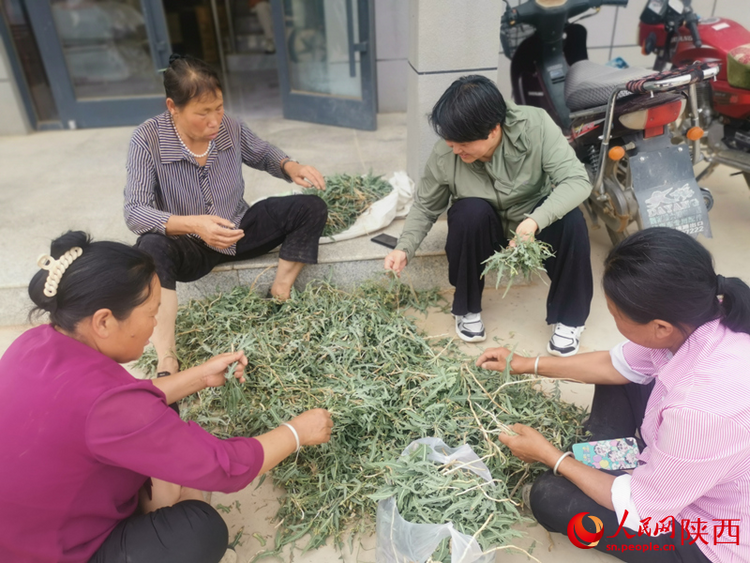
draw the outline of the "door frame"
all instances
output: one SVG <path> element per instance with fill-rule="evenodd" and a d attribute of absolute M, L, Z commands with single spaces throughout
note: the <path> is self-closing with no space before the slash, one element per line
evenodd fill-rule
<path fill-rule="evenodd" d="M 357 2 L 358 22 L 349 21 L 349 25 L 358 25 L 359 43 L 350 45 L 350 56 L 354 56 L 354 51 L 360 52 L 360 57 L 362 88 L 362 100 L 357 100 L 316 93 L 305 93 L 292 90 L 289 77 L 288 50 L 283 4 L 283 0 L 271 0 L 277 55 L 279 81 L 282 99 L 284 118 L 288 119 L 367 130 L 377 130 L 377 86 L 374 0 L 343 0 L 347 2 Z"/>
<path fill-rule="evenodd" d="M 49 1 L 26 0 L 25 3 L 30 22 L 42 59 L 63 127 L 70 129 L 96 127 L 136 125 L 155 115 L 163 112 L 165 108 L 165 94 L 146 96 L 78 100 L 75 93 L 75 88 L 69 73 L 61 42 L 56 28 Z M 165 16 L 161 0 L 141 0 L 141 6 L 152 55 L 155 73 L 167 67 L 171 49 Z"/>

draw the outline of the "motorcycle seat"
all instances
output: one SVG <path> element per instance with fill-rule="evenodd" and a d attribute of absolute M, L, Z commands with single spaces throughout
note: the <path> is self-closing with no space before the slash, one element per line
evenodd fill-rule
<path fill-rule="evenodd" d="M 640 67 L 633 67 L 621 69 L 595 63 L 589 60 L 582 60 L 573 64 L 568 71 L 565 84 L 565 94 L 566 104 L 571 111 L 577 111 L 603 105 L 607 103 L 610 95 L 617 87 L 622 86 L 631 80 L 654 74 L 653 70 Z M 628 92 L 622 92 L 620 96 L 628 95 Z"/>

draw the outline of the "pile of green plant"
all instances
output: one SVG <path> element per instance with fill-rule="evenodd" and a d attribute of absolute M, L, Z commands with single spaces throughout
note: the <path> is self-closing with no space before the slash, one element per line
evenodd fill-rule
<path fill-rule="evenodd" d="M 247 288 L 237 287 L 232 292 L 202 301 L 192 301 L 177 314 L 177 353 L 184 369 L 225 351 L 243 349 L 249 361 L 244 386 L 233 381 L 225 387 L 203 390 L 192 403 L 183 406 L 183 415 L 220 437 L 258 435 L 309 409 L 321 407 L 331 411 L 335 425 L 330 444 L 302 449 L 297 456 L 291 456 L 271 472 L 274 484 L 284 489 L 276 519 L 281 523 L 268 555 L 278 554 L 285 545 L 304 539 L 305 549 L 317 548 L 331 538 L 340 547 L 348 533 L 373 531 L 376 502 L 370 497 L 385 485 L 390 470 L 381 464 L 390 461 L 415 439 L 436 435 L 453 447 L 467 442 L 483 460 L 507 496 L 519 499 L 519 486 L 544 468 L 530 467 L 503 450 L 496 437 L 503 425 L 519 422 L 534 426 L 561 448 L 581 440 L 580 428 L 583 411 L 534 389 L 535 381 L 475 368 L 473 357 L 464 356 L 452 340 L 427 337 L 404 312 L 437 306 L 441 299 L 437 292 L 416 292 L 397 282 L 367 284 L 350 293 L 323 283 L 311 284 L 284 303 L 263 299 Z M 495 542 L 507 542 L 513 537 L 508 525 L 518 518 L 515 505 L 506 502 L 497 511 L 506 515 L 486 527 Z M 443 515 L 435 511 L 435 523 L 444 522 Z"/>
<path fill-rule="evenodd" d="M 544 260 L 555 256 L 551 246 L 547 243 L 538 240 L 532 237 L 523 239 L 514 237 L 515 244 L 496 252 L 482 263 L 486 265 L 482 277 L 493 271 L 497 272 L 496 289 L 506 274 L 509 279 L 503 297 L 506 295 L 514 281 L 520 278 L 529 281 L 534 274 L 538 276 L 543 280 L 542 273 L 546 271 L 544 267 Z"/>
<path fill-rule="evenodd" d="M 309 195 L 317 195 L 325 201 L 328 207 L 328 217 L 323 236 L 332 236 L 340 233 L 351 227 L 357 219 L 361 215 L 369 208 L 371 204 L 389 194 L 393 188 L 390 183 L 385 180 L 380 176 L 367 175 L 361 176 L 345 174 L 337 174 L 325 178 L 326 184 L 326 189 L 322 191 L 312 188 L 307 189 L 302 192 Z"/>

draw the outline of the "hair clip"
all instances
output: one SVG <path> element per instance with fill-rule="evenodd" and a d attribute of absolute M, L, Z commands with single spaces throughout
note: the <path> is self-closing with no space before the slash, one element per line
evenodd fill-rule
<path fill-rule="evenodd" d="M 57 293 L 57 289 L 63 274 L 76 258 L 81 256 L 83 251 L 81 247 L 73 247 L 66 252 L 56 260 L 47 254 L 40 255 L 36 263 L 40 268 L 49 272 L 45 283 L 43 292 L 46 297 L 54 297 Z"/>

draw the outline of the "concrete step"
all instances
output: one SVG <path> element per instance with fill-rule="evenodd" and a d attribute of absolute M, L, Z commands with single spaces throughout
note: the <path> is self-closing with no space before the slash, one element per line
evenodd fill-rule
<path fill-rule="evenodd" d="M 352 288 L 371 278 L 384 275 L 383 261 L 390 249 L 370 241 L 372 237 L 382 232 L 398 237 L 403 227 L 403 220 L 397 220 L 385 229 L 366 237 L 320 245 L 318 264 L 305 266 L 294 287 L 301 289 L 310 281 L 316 279 L 325 279 L 340 287 Z M 275 277 L 278 252 L 273 252 L 251 260 L 223 264 L 202 279 L 195 282 L 177 285 L 178 300 L 183 304 L 192 298 L 201 298 L 220 292 L 228 291 L 237 285 L 252 286 L 258 293 L 266 295 Z M 444 248 L 447 231 L 447 221 L 439 220 L 424 240 L 416 256 L 403 272 L 401 279 L 419 289 L 440 288 L 450 288 Z"/>
<path fill-rule="evenodd" d="M 305 266 L 294 287 L 300 290 L 311 280 L 325 279 L 340 287 L 351 289 L 369 279 L 381 277 L 384 273 L 383 261 L 390 249 L 372 242 L 370 238 L 382 232 L 398 237 L 403 229 L 404 220 L 396 220 L 384 230 L 373 233 L 369 236 L 338 242 L 320 245 L 318 264 Z M 263 295 L 269 290 L 275 276 L 279 252 L 275 252 L 250 260 L 224 264 L 214 269 L 210 274 L 195 282 L 177 284 L 178 301 L 183 305 L 191 299 L 200 299 L 217 293 L 230 291 L 238 285 L 253 287 L 255 291 Z M 402 274 L 402 280 L 417 289 L 449 289 L 448 267 L 444 249 L 447 232 L 447 221 L 442 217 L 436 223 L 421 245 L 415 257 Z M 33 304 L 28 297 L 27 284 L 0 287 L 0 326 L 20 325 L 26 323 Z M 490 275 L 487 279 L 487 287 L 495 286 L 496 276 Z"/>

